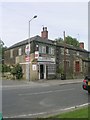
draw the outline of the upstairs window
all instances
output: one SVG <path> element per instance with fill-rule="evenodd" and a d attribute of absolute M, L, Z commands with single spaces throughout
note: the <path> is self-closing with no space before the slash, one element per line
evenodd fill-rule
<path fill-rule="evenodd" d="M 77 53 L 77 56 L 79 56 L 79 52 L 77 51 L 76 55 Z"/>
<path fill-rule="evenodd" d="M 20 47 L 18 51 L 19 56 L 22 55 L 22 49 Z"/>
<path fill-rule="evenodd" d="M 49 47 L 49 54 L 54 55 L 54 48 L 53 47 Z"/>
<path fill-rule="evenodd" d="M 90 57 L 90 52 L 89 54 L 89 59 Z"/>
<path fill-rule="evenodd" d="M 42 46 L 42 53 L 46 53 L 46 46 Z"/>
<path fill-rule="evenodd" d="M 46 53 L 46 46 L 39 46 L 39 52 L 42 53 Z"/>
<path fill-rule="evenodd" d="M 69 54 L 69 49 L 66 49 L 66 54 Z"/>
<path fill-rule="evenodd" d="M 68 54 L 69 54 L 69 49 L 67 49 L 61 48 L 61 54 L 64 55 L 64 51 L 65 49 L 65 53 Z"/>
<path fill-rule="evenodd" d="M 13 58 L 13 49 L 11 49 L 10 52 L 10 58 Z"/>
<path fill-rule="evenodd" d="M 64 48 L 61 48 L 61 54 L 64 55 Z"/>
<path fill-rule="evenodd" d="M 51 48 L 51 54 L 54 55 L 54 48 Z"/>

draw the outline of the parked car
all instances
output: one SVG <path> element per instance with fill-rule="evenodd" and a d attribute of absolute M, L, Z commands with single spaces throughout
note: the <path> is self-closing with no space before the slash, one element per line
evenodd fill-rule
<path fill-rule="evenodd" d="M 82 85 L 83 89 L 88 91 L 89 94 L 90 92 L 90 76 L 85 76 L 85 80 L 84 78 L 83 83 Z"/>

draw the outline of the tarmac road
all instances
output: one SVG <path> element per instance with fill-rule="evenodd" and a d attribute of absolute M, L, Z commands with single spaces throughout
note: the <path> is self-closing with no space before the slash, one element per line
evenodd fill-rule
<path fill-rule="evenodd" d="M 61 112 L 66 109 L 69 108 L 73 108 L 71 107 L 77 106 L 88 103 L 88 96 L 87 92 L 82 90 L 82 85 L 81 80 L 73 81 L 75 82 L 69 80 L 59 81 L 58 82 L 54 80 L 53 82 L 51 81 L 39 81 L 34 83 L 32 82 L 23 82 L 19 84 L 15 81 L 13 81 L 17 83 L 18 84 L 12 83 L 8 84 L 8 85 L 4 83 L 3 85 L 2 96 L 2 104 L 3 116 L 6 118 L 10 117 L 13 118 L 34 117 L 38 117 L 56 113 Z M 73 84 L 70 84 L 71 83 Z"/>

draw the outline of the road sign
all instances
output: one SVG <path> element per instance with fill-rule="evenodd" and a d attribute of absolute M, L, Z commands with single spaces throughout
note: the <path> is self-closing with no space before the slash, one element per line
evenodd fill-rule
<path fill-rule="evenodd" d="M 27 46 L 26 44 L 25 51 L 26 55 L 29 55 L 30 51 L 30 44 L 28 44 Z"/>
<path fill-rule="evenodd" d="M 26 56 L 25 59 L 26 62 L 29 62 L 30 61 L 30 57 L 28 56 Z"/>

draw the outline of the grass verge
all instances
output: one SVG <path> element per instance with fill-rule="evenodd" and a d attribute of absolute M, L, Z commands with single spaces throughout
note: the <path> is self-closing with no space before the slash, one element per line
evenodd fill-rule
<path fill-rule="evenodd" d="M 52 117 L 59 118 L 88 118 L 88 107 L 84 107 L 86 108 L 79 108 L 75 110 L 68 112 L 64 112 L 66 113 L 59 114 L 55 116 Z"/>

